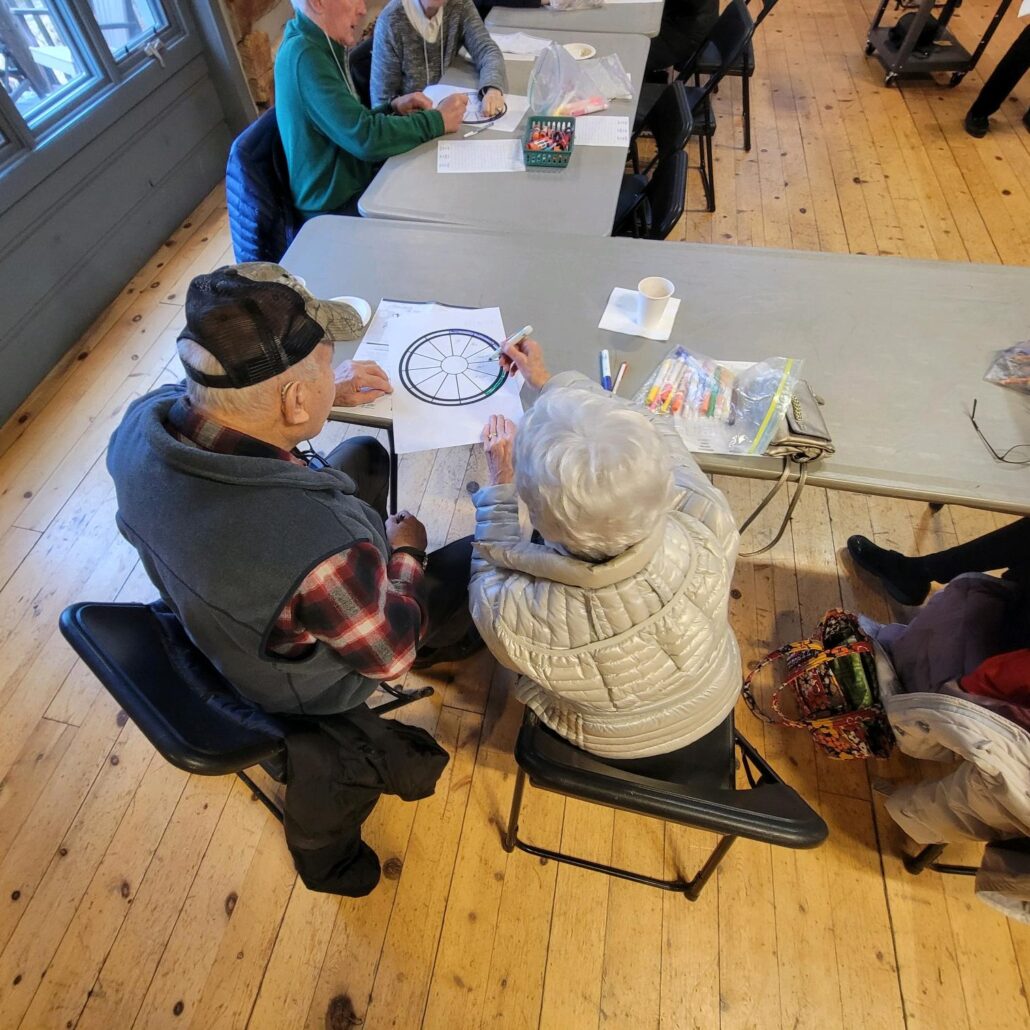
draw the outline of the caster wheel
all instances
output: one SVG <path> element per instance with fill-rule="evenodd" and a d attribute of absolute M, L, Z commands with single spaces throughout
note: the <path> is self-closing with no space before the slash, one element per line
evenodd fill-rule
<path fill-rule="evenodd" d="M 867 40 L 864 47 L 864 51 L 867 56 L 871 56 L 874 52 L 874 48 L 873 43 Z"/>
<path fill-rule="evenodd" d="M 896 82 L 898 78 L 897 74 L 892 72 L 886 75 L 884 81 L 884 86 L 891 87 Z"/>

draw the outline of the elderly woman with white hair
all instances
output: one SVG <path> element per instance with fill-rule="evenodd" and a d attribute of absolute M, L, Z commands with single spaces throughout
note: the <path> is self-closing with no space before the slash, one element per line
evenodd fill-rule
<path fill-rule="evenodd" d="M 644 758 L 681 749 L 718 727 L 730 715 L 741 688 L 740 652 L 728 620 L 728 596 L 738 544 L 738 532 L 725 498 L 702 473 L 677 431 L 675 420 L 651 416 L 605 392 L 578 373 L 548 374 L 538 343 L 528 340 L 507 349 L 505 360 L 541 393 L 518 429 L 510 421 L 494 416 L 483 432 L 490 482 L 473 496 L 477 511 L 470 592 L 473 620 L 497 660 L 520 673 L 516 694 L 550 729 L 592 753 L 612 759 Z M 524 541 L 519 520 L 520 499 L 541 542 Z"/>

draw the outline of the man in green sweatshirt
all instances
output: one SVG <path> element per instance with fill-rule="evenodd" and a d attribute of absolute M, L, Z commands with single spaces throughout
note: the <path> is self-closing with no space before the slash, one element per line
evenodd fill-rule
<path fill-rule="evenodd" d="M 384 160 L 460 127 L 468 96 L 457 94 L 446 98 L 437 109 L 423 93 L 406 94 L 371 110 L 359 100 L 350 74 L 347 49 L 356 43 L 360 26 L 366 11 L 364 0 L 293 0 L 297 14 L 286 26 L 275 64 L 276 112 L 288 165 L 294 205 L 305 218 L 321 213 L 357 214 L 357 200 Z"/>

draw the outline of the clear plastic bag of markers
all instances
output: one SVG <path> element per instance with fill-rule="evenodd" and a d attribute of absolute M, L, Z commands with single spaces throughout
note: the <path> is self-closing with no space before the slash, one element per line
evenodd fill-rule
<path fill-rule="evenodd" d="M 771 357 L 756 363 L 718 360 L 679 345 L 670 350 L 633 399 L 653 413 L 676 419 L 681 435 L 692 450 L 719 453 L 761 455 L 781 422 L 802 369 L 802 360 L 785 357 Z"/>

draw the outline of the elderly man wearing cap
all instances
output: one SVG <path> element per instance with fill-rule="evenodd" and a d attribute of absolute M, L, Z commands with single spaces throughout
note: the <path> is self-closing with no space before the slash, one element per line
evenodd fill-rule
<path fill-rule="evenodd" d="M 298 281 L 277 265 L 254 263 L 224 268 L 193 280 L 186 301 L 186 325 L 177 344 L 187 378 L 183 384 L 161 387 L 133 403 L 111 440 L 107 462 L 117 489 L 119 528 L 139 553 L 148 574 L 193 641 L 242 695 L 270 712 L 329 715 L 359 706 L 381 682 L 405 673 L 419 657 L 423 664 L 464 655 L 479 646 L 466 605 L 472 543 L 466 538 L 427 556 L 425 527 L 407 511 L 387 519 L 388 458 L 374 438 L 347 439 L 325 459 L 297 446 L 320 432 L 333 405 L 362 405 L 392 390 L 385 372 L 372 362 L 346 362 L 333 374 L 332 341 L 359 337 L 362 322 L 350 306 L 315 300 Z"/>

